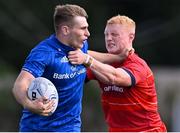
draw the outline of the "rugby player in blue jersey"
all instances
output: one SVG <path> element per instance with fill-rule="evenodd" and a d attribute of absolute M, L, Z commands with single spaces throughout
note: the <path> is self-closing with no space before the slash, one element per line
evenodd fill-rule
<path fill-rule="evenodd" d="M 13 93 L 18 103 L 22 104 L 23 108 L 22 116 L 20 122 L 20 127 L 19 131 L 24 132 L 28 131 L 33 132 L 37 131 L 46 132 L 54 131 L 55 132 L 77 132 L 81 131 L 81 120 L 80 116 L 82 108 L 82 103 L 83 87 L 86 74 L 86 69 L 84 65 L 74 65 L 69 62 L 68 57 L 68 52 L 78 49 L 87 54 L 88 44 L 87 40 L 90 35 L 88 28 L 87 18 L 88 16 L 86 12 L 81 6 L 75 5 L 65 4 L 67 5 L 60 5 L 56 6 L 54 14 L 54 21 L 55 33 L 35 46 L 27 57 L 25 61 L 21 71 L 14 84 Z M 56 87 L 59 97 L 59 101 L 58 106 L 55 112 L 51 116 L 49 114 L 53 108 L 53 101 L 49 101 L 45 98 L 41 98 L 33 101 L 29 100 L 27 96 L 27 89 L 30 83 L 33 79 L 39 77 L 44 77 L 52 81 Z M 95 52 L 91 53 L 95 56 L 92 56 L 102 61 L 109 60 L 108 57 Z"/>

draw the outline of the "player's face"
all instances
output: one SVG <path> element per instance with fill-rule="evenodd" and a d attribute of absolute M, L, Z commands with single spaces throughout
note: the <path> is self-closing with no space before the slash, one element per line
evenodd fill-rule
<path fill-rule="evenodd" d="M 131 44 L 129 36 L 129 33 L 128 33 L 126 28 L 119 24 L 108 24 L 108 26 L 107 24 L 104 32 L 105 36 L 105 38 L 106 48 L 109 53 L 116 54 L 120 54 L 123 50 L 125 48 L 129 48 Z"/>
<path fill-rule="evenodd" d="M 85 17 L 78 16 L 74 18 L 74 23 L 73 27 L 70 28 L 69 41 L 69 45 L 72 47 L 77 48 L 75 49 L 82 48 L 83 46 L 83 42 L 88 39 L 88 38 L 90 35 L 89 31 L 88 30 L 88 25 L 87 21 Z"/>

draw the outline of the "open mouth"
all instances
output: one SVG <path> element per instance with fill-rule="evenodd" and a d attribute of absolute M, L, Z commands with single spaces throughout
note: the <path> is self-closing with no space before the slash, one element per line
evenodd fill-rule
<path fill-rule="evenodd" d="M 113 43 L 108 43 L 108 47 L 110 48 L 115 46 L 115 44 Z"/>

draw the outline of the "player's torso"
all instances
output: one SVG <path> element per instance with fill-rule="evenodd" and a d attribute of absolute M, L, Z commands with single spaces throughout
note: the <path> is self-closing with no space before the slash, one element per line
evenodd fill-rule
<path fill-rule="evenodd" d="M 61 100 L 61 98 L 65 99 L 69 99 L 69 97 L 72 97 L 77 92 L 77 94 L 81 94 L 81 93 L 83 86 L 86 74 L 86 68 L 82 65 L 72 65 L 69 61 L 67 57 L 68 56 L 67 53 L 56 51 L 53 56 L 54 56 L 51 63 L 47 68 L 46 72 L 42 75 L 49 78 L 55 85 L 59 93 L 60 97 Z M 80 97 L 77 97 L 77 101 L 79 98 Z M 75 98 L 73 101 L 75 100 L 76 102 Z"/>
<path fill-rule="evenodd" d="M 80 130 L 81 122 L 80 116 L 81 110 L 81 103 L 83 91 L 83 86 L 86 74 L 86 70 L 84 66 L 82 65 L 72 65 L 69 61 L 67 57 L 69 51 L 73 50 L 72 48 L 59 44 L 51 38 L 48 41 L 48 39 L 39 45 L 33 50 L 33 54 L 37 52 L 41 51 L 45 54 L 43 58 L 42 59 L 42 63 L 38 63 L 43 65 L 43 67 L 39 66 L 36 67 L 38 70 L 35 75 L 40 76 L 47 78 L 52 81 L 53 84 L 55 85 L 58 92 L 59 97 L 59 101 L 58 106 L 55 112 L 50 116 L 48 118 L 33 114 L 26 110 L 24 110 L 24 113 L 21 121 L 21 126 L 24 127 L 29 126 L 27 127 L 30 128 L 35 129 L 35 131 L 78 131 Z M 28 62 L 32 62 L 28 65 L 25 65 L 25 70 L 32 70 L 36 71 L 33 64 L 32 66 L 33 60 L 37 60 L 39 57 L 41 62 L 41 57 L 39 56 L 33 56 L 33 58 L 28 60 Z M 33 124 L 28 126 L 28 125 L 25 123 L 35 123 Z M 85 48 L 81 50 L 86 53 L 86 48 Z M 27 118 L 31 118 L 32 119 L 27 119 Z"/>
<path fill-rule="evenodd" d="M 68 88 L 78 83 L 79 82 L 83 81 L 85 77 L 84 77 L 86 73 L 86 68 L 82 65 L 72 65 L 69 61 L 67 56 L 68 56 L 67 54 L 62 52 L 57 52 L 53 53 L 53 57 L 51 63 L 47 66 L 46 70 L 43 75 L 44 76 L 48 76 L 53 83 L 57 85 L 55 86 L 58 88 L 63 88 L 67 90 L 71 88 Z M 76 83 L 73 83 L 73 81 L 76 81 Z M 78 79 L 80 80 L 77 80 Z"/>
<path fill-rule="evenodd" d="M 147 126 L 151 127 L 156 126 L 161 123 L 159 115 L 157 111 L 157 99 L 155 90 L 153 81 L 151 86 L 148 86 L 147 81 L 143 81 L 138 83 L 135 86 L 131 87 L 125 87 L 113 85 L 108 85 L 100 83 L 100 85 L 102 89 L 102 103 L 105 115 L 106 121 L 109 123 L 107 124 L 111 127 L 117 128 L 121 129 L 116 131 L 131 131 L 132 127 L 132 131 L 136 131 L 140 130 L 136 127 L 141 127 L 141 132 L 143 127 L 146 131 Z M 126 67 L 126 62 L 122 64 L 115 64 L 114 67 Z M 149 80 L 153 80 L 153 76 L 152 78 L 151 76 Z M 129 61 L 128 64 L 129 66 Z"/>
<path fill-rule="evenodd" d="M 50 42 L 52 47 L 51 60 L 43 74 L 44 77 L 46 77 L 52 81 L 56 87 L 59 94 L 59 106 L 61 106 L 62 107 L 57 109 L 57 110 L 63 113 L 63 109 L 67 111 L 73 111 L 72 108 L 73 107 L 77 106 L 77 110 L 79 111 L 74 111 L 78 114 L 80 113 L 81 109 L 81 100 L 82 98 L 84 81 L 86 76 L 86 67 L 85 69 L 84 65 L 73 65 L 69 62 L 68 57 L 69 50 L 70 51 L 74 50 L 73 48 L 66 46 L 62 44 L 56 45 L 51 41 Z M 84 46 L 82 49 L 83 52 L 87 52 L 87 50 L 84 44 Z"/>

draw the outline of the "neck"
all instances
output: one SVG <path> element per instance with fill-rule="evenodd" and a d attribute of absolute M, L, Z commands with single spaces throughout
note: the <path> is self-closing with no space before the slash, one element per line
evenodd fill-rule
<path fill-rule="evenodd" d="M 56 37 L 58 40 L 59 41 L 65 45 L 68 46 L 70 46 L 66 38 L 67 37 L 60 34 L 56 34 Z"/>

